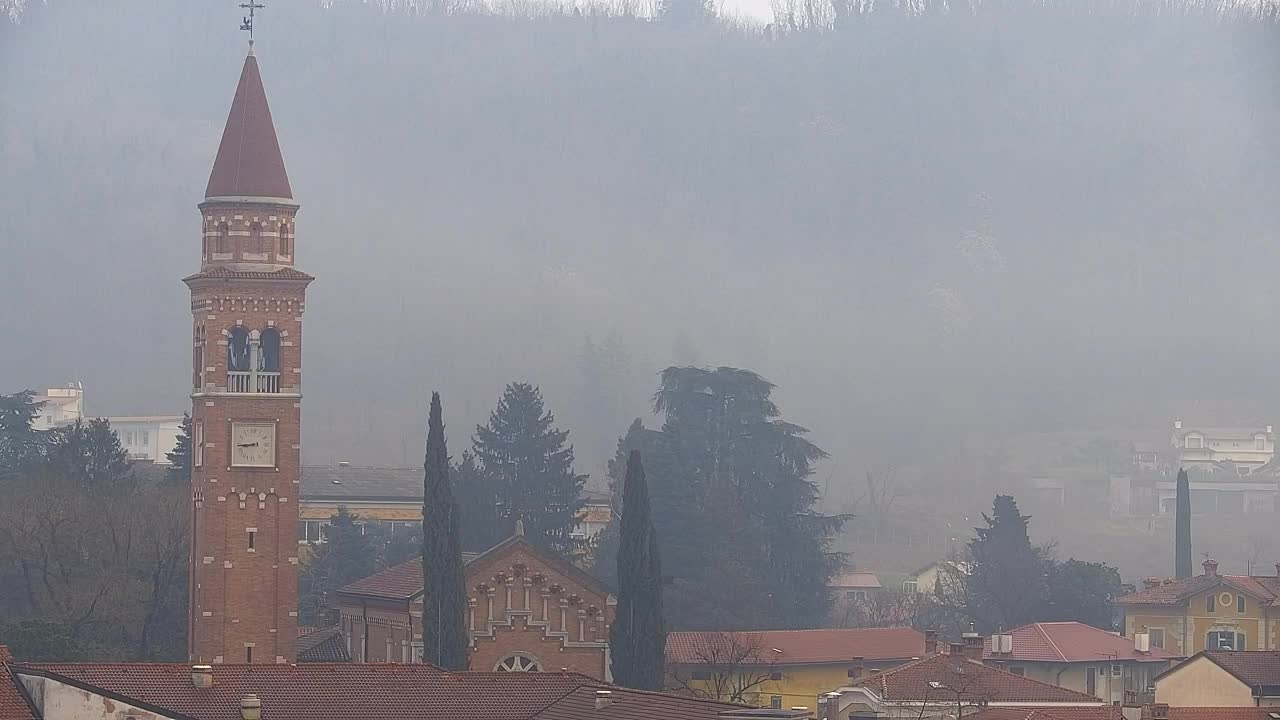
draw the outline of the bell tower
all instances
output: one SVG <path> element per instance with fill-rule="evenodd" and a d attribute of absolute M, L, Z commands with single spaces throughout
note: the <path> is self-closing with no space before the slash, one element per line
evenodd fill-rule
<path fill-rule="evenodd" d="M 194 663 L 294 663 L 297 620 L 297 533 L 300 460 L 301 347 L 305 289 L 313 278 L 295 268 L 295 217 L 299 207 L 294 201 L 252 45 L 242 70 L 200 210 L 202 231 L 200 271 L 183 279 L 190 290 L 193 319 L 192 418 L 193 532 L 190 581 L 189 656 Z"/>

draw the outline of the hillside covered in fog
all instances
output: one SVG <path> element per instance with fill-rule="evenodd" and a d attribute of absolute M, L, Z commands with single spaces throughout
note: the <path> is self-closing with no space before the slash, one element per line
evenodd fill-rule
<path fill-rule="evenodd" d="M 1236 425 L 1280 418 L 1275 376 L 1280 163 L 1274 138 L 1280 115 L 1280 24 L 1251 11 L 1216 13 L 1175 3 L 998 1 L 963 9 L 844 11 L 763 28 L 654 22 L 620 13 L 412 14 L 349 1 L 272 3 L 260 25 L 258 53 L 295 195 L 301 203 L 298 266 L 316 275 L 307 314 L 306 462 L 419 463 L 429 390 L 441 389 L 451 435 L 460 449 L 510 379 L 536 383 L 575 441 L 583 470 L 595 475 L 632 418 L 647 413 L 658 370 L 670 364 L 724 364 L 753 369 L 778 385 L 778 404 L 833 456 L 821 470 L 834 498 L 872 463 L 914 467 L 940 485 L 969 482 L 1024 433 L 1106 428 L 1162 433 L 1176 415 Z M 0 21 L 0 279 L 1 376 L 31 388 L 83 379 L 93 414 L 179 412 L 187 403 L 189 319 L 183 277 L 197 268 L 199 203 L 244 51 L 233 8 L 149 0 L 88 3 L 29 3 L 19 23 Z M 583 353 L 587 337 L 609 357 Z"/>

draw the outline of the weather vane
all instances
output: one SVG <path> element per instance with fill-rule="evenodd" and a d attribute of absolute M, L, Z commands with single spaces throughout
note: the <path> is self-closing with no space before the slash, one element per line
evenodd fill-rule
<path fill-rule="evenodd" d="M 249 46 L 252 50 L 254 43 L 254 27 L 255 13 L 256 9 L 261 9 L 265 8 L 265 4 L 253 0 L 238 5 L 243 9 L 247 9 L 249 14 L 242 19 L 242 23 L 240 29 L 249 33 Z"/>

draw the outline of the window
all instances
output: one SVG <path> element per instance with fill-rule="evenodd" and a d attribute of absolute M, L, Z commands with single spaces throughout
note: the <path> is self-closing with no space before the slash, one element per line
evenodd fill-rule
<path fill-rule="evenodd" d="M 1122 671 L 1122 666 L 1118 664 L 1115 664 L 1111 666 L 1110 672 L 1112 677 L 1121 677 Z"/>
<path fill-rule="evenodd" d="M 1256 437 L 1255 440 L 1255 450 L 1260 451 L 1265 451 L 1266 447 L 1265 439 L 1262 437 Z"/>
<path fill-rule="evenodd" d="M 1151 647 L 1164 649 L 1165 636 L 1163 628 L 1150 628 L 1148 630 L 1150 637 L 1150 643 Z"/>
<path fill-rule="evenodd" d="M 248 534 L 248 551 L 256 551 L 255 543 L 256 537 L 256 530 L 249 530 L 247 534 Z"/>
<path fill-rule="evenodd" d="M 1209 650 L 1243 650 L 1247 649 L 1245 635 L 1242 633 L 1226 630 L 1228 631 L 1212 631 L 1207 634 L 1206 639 L 1205 648 Z"/>
<path fill-rule="evenodd" d="M 265 254 L 266 250 L 263 240 L 261 223 L 254 223 L 250 224 L 250 237 L 247 252 L 258 255 Z"/>
<path fill-rule="evenodd" d="M 866 601 L 867 597 L 866 592 L 861 590 L 857 590 L 853 591 L 846 591 L 846 599 L 862 602 Z"/>
<path fill-rule="evenodd" d="M 704 681 L 709 680 L 711 675 L 709 670 L 693 670 L 691 673 L 691 679 L 694 680 Z"/>
<path fill-rule="evenodd" d="M 280 372 L 280 359 L 281 337 L 279 331 L 273 327 L 268 327 L 260 333 L 260 350 L 258 360 L 258 370 L 268 372 Z"/>
<path fill-rule="evenodd" d="M 325 521 L 319 520 L 303 520 L 298 523 L 298 538 L 300 543 L 319 544 L 326 542 L 326 525 Z"/>
<path fill-rule="evenodd" d="M 253 660 L 253 646 L 246 646 L 246 663 L 252 664 Z"/>
<path fill-rule="evenodd" d="M 1246 601 L 1245 596 L 1241 595 L 1236 595 L 1236 608 L 1237 612 L 1242 614 L 1246 612 Z"/>
<path fill-rule="evenodd" d="M 778 671 L 774 671 L 770 673 L 770 680 L 774 681 L 778 681 L 782 680 L 783 676 L 782 672 Z"/>
<path fill-rule="evenodd" d="M 782 696 L 778 695 L 770 695 L 770 709 L 782 709 Z"/>
<path fill-rule="evenodd" d="M 195 422 L 193 425 L 193 435 L 192 442 L 193 462 L 195 467 L 201 467 L 203 459 L 203 422 Z"/>
<path fill-rule="evenodd" d="M 537 672 L 542 670 L 539 661 L 532 656 L 524 653 L 514 653 L 505 657 L 495 665 L 494 671 L 503 672 Z"/>
<path fill-rule="evenodd" d="M 145 446 L 149 446 L 149 431 L 140 431 L 140 445 Z"/>
<path fill-rule="evenodd" d="M 230 252 L 229 245 L 229 225 L 225 222 L 221 222 L 217 228 L 217 233 L 213 249 L 213 254 L 224 254 Z"/>
<path fill-rule="evenodd" d="M 250 352 L 249 331 L 242 326 L 235 326 L 229 331 L 227 369 L 231 372 L 248 372 L 250 368 Z"/>
<path fill-rule="evenodd" d="M 1216 601 L 1217 599 L 1215 594 L 1211 594 L 1207 596 L 1206 603 L 1206 612 L 1211 613 L 1216 612 Z"/>
<path fill-rule="evenodd" d="M 1086 693 L 1090 695 L 1096 695 L 1097 685 L 1097 677 L 1096 668 L 1093 666 L 1086 666 Z"/>
<path fill-rule="evenodd" d="M 292 243 L 293 245 L 292 229 L 288 226 L 282 223 L 279 229 L 279 255 L 289 257 L 292 255 Z"/>
<path fill-rule="evenodd" d="M 1202 437 L 1190 436 L 1185 439 L 1185 447 L 1189 449 L 1202 449 L 1204 441 Z"/>
<path fill-rule="evenodd" d="M 903 581 L 902 590 L 905 593 L 918 593 L 918 582 L 914 579 Z"/>

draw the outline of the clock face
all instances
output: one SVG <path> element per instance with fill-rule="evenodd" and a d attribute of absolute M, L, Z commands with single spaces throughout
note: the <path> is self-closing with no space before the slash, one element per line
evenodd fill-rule
<path fill-rule="evenodd" d="M 274 467 L 276 455 L 274 423 L 232 423 L 231 465 L 241 467 Z"/>

